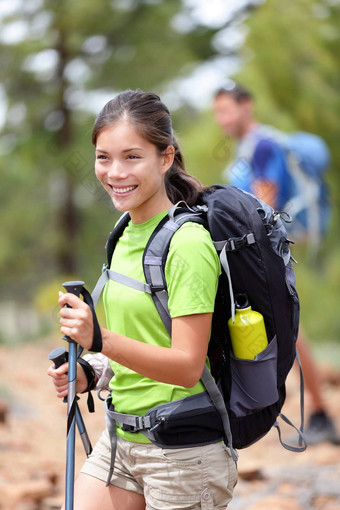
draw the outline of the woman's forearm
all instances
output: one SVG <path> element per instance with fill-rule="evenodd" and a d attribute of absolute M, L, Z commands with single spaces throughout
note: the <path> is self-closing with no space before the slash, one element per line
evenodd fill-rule
<path fill-rule="evenodd" d="M 158 381 L 188 387 L 195 386 L 202 374 L 206 357 L 210 330 L 211 318 L 210 314 L 199 314 L 173 320 L 173 336 L 170 348 L 141 342 L 115 333 L 106 329 L 102 328 L 103 347 L 102 352 L 109 358 L 124 366 L 149 378 Z M 197 336 L 197 331 L 201 332 Z"/>
<path fill-rule="evenodd" d="M 161 382 L 188 387 L 194 386 L 198 381 L 202 372 L 198 375 L 199 371 L 192 366 L 192 361 L 189 354 L 178 349 L 170 348 L 147 344 L 115 333 L 108 330 L 102 329 L 103 347 L 102 352 L 109 358 L 124 366 L 149 378 Z"/>

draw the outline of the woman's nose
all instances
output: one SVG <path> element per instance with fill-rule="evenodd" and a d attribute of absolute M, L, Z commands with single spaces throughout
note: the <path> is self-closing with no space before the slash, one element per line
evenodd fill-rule
<path fill-rule="evenodd" d="M 112 161 L 112 162 L 108 170 L 108 176 L 111 178 L 120 178 L 125 177 L 126 172 L 125 171 L 123 165 L 118 161 Z"/>

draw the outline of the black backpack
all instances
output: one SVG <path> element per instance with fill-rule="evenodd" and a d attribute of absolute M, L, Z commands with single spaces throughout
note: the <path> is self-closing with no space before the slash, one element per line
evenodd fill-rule
<path fill-rule="evenodd" d="M 280 412 L 286 398 L 285 381 L 297 355 L 296 349 L 299 321 L 299 301 L 295 286 L 295 279 L 289 247 L 290 243 L 282 219 L 289 220 L 285 213 L 276 211 L 256 197 L 233 186 L 215 185 L 203 194 L 197 204 L 191 208 L 175 205 L 155 229 L 149 240 L 144 252 L 143 263 L 146 284 L 118 274 L 109 269 L 115 245 L 130 220 L 128 213 L 123 214 L 107 241 L 107 265 L 93 294 L 94 301 L 97 301 L 102 288 L 109 278 L 151 294 L 158 311 L 171 336 L 171 321 L 167 305 L 167 288 L 164 271 L 168 251 L 172 236 L 182 224 L 189 221 L 202 223 L 209 231 L 220 258 L 222 269 L 217 293 L 208 353 L 211 366 L 211 373 L 205 368 L 202 379 L 208 394 L 222 420 L 224 436 L 230 446 L 239 449 L 249 446 L 264 436 L 274 425 L 278 427 L 280 440 L 284 447 L 293 451 L 303 451 L 306 446 L 303 442 L 303 390 L 301 394 L 301 426 L 299 430 Z M 238 359 L 233 355 L 227 320 L 234 314 L 234 296 L 238 294 L 246 294 L 252 307 L 263 315 L 268 339 L 268 347 L 253 360 Z M 171 443 L 168 447 L 178 447 L 178 433 L 175 440 L 160 438 L 163 427 L 166 435 L 166 422 L 171 412 L 159 405 L 163 413 L 154 414 L 151 421 L 137 417 L 135 421 L 142 424 L 133 430 L 143 432 L 157 444 Z M 277 420 L 279 415 L 300 433 L 299 446 L 289 446 L 282 442 Z M 179 407 L 183 413 L 187 401 L 192 407 L 196 400 L 197 395 L 182 400 Z M 113 419 L 124 425 L 117 412 Z M 196 409 L 195 421 L 199 424 L 199 416 Z M 157 429 L 157 438 L 149 429 Z M 202 408 L 207 404 L 202 399 Z"/>

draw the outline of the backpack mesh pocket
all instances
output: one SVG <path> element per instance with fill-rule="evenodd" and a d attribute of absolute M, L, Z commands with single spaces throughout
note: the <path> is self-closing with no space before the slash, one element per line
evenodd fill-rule
<path fill-rule="evenodd" d="M 231 354 L 231 365 L 232 383 L 230 401 L 230 409 L 237 417 L 241 417 L 259 410 L 276 402 L 279 397 L 277 387 L 277 340 L 275 336 L 265 349 L 257 355 L 254 360 L 240 359 Z"/>

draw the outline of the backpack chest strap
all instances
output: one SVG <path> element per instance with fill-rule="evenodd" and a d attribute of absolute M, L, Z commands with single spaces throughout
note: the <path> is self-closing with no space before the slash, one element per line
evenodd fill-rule
<path fill-rule="evenodd" d="M 95 306 L 96 305 L 103 289 L 106 284 L 109 280 L 112 280 L 134 289 L 146 293 L 151 294 L 155 291 L 152 286 L 148 284 L 111 270 L 104 266 L 103 271 L 100 277 L 97 282 L 95 287 L 92 293 L 92 298 Z"/>
<path fill-rule="evenodd" d="M 93 301 L 95 307 L 97 303 L 104 287 L 109 280 L 112 280 L 141 292 L 143 292 L 151 295 L 155 303 L 160 316 L 170 336 L 171 336 L 171 319 L 168 307 L 168 294 L 163 282 L 161 264 L 154 265 L 155 261 L 155 259 L 149 267 L 150 276 L 152 283 L 148 284 L 111 270 L 104 266 L 102 274 L 98 280 L 92 294 Z"/>

